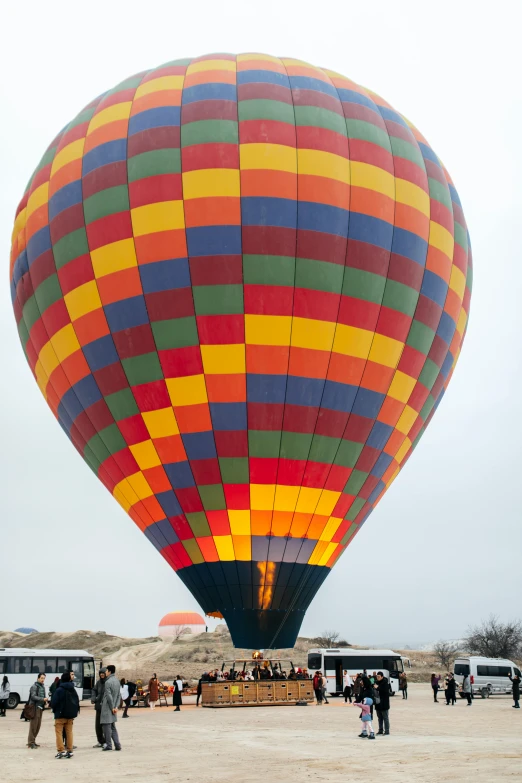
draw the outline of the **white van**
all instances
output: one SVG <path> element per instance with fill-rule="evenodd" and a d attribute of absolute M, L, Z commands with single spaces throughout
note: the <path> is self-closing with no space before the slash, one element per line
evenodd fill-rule
<path fill-rule="evenodd" d="M 480 693 L 482 698 L 488 698 L 493 694 L 509 694 L 512 690 L 512 684 L 508 676 L 516 674 L 520 676 L 520 670 L 515 663 L 509 660 L 474 656 L 460 657 L 455 660 L 453 669 L 457 682 L 461 685 L 464 675 L 470 674 L 474 694 Z"/>

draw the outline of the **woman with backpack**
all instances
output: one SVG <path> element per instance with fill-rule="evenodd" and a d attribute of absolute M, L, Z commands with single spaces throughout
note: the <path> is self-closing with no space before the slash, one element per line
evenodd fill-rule
<path fill-rule="evenodd" d="M 10 693 L 10 686 L 8 678 L 5 674 L 2 681 L 2 683 L 0 686 L 0 717 L 6 717 L 6 710 Z"/>
<path fill-rule="evenodd" d="M 78 696 L 74 684 L 74 672 L 67 671 L 62 674 L 60 683 L 53 696 L 51 702 L 51 709 L 53 710 L 55 721 L 55 730 L 57 753 L 55 759 L 61 759 L 65 758 L 69 759 L 73 757 L 73 723 L 78 714 L 80 708 Z M 66 736 L 66 748 L 64 747 L 63 734 L 64 729 Z"/>

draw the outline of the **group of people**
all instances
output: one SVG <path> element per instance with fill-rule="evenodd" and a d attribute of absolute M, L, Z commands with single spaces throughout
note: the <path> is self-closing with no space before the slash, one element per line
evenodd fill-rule
<path fill-rule="evenodd" d="M 447 706 L 455 706 L 458 689 L 458 685 L 453 673 L 448 672 L 444 679 L 444 692 Z M 465 675 L 463 681 L 462 686 L 462 692 L 467 699 L 469 707 L 471 705 L 472 693 L 471 683 L 469 675 Z M 433 692 L 434 702 L 438 704 L 438 695 L 440 688 L 441 675 L 436 675 L 434 672 L 431 676 L 431 685 Z"/>
<path fill-rule="evenodd" d="M 448 672 L 444 679 L 444 692 L 447 706 L 451 705 L 455 706 L 457 694 L 459 691 L 459 687 L 454 675 L 452 672 Z M 473 686 L 471 677 L 469 673 L 465 673 L 460 688 L 460 692 L 467 701 L 467 706 L 472 706 L 473 696 Z M 508 676 L 512 683 L 512 693 L 514 702 L 513 707 L 520 708 L 519 702 L 520 698 L 520 686 L 521 678 L 516 673 L 513 677 L 510 673 Z M 434 702 L 438 704 L 438 694 L 441 689 L 440 683 L 443 676 L 432 673 L 431 678 L 431 685 L 433 692 Z"/>
<path fill-rule="evenodd" d="M 348 701 L 352 704 L 352 696 L 357 702 L 368 695 L 369 690 L 376 684 L 378 673 L 374 671 L 372 675 L 368 675 L 366 670 L 353 676 L 345 669 L 343 672 L 343 694 L 346 704 Z M 403 700 L 407 700 L 408 696 L 408 681 L 406 673 L 399 674 L 399 689 L 402 694 Z"/>
<path fill-rule="evenodd" d="M 390 691 L 388 679 L 384 675 L 382 671 L 378 671 L 371 677 L 365 672 L 357 676 L 353 686 L 355 688 L 355 682 L 359 681 L 357 691 L 357 699 L 353 704 L 350 697 L 350 705 L 361 709 L 360 717 L 362 724 L 360 738 L 375 739 L 375 732 L 373 726 L 373 720 L 374 706 L 377 713 L 378 723 L 377 735 L 390 736 L 390 723 L 389 719 L 390 701 Z M 349 676 L 345 669 L 344 676 Z"/>
<path fill-rule="evenodd" d="M 31 687 L 28 699 L 21 716 L 29 721 L 28 748 L 35 749 L 41 747 L 36 741 L 41 728 L 43 712 L 48 708 L 53 711 L 56 741 L 56 759 L 72 758 L 74 749 L 73 729 L 74 721 L 80 712 L 80 705 L 72 671 L 66 671 L 50 685 L 48 698 L 45 689 L 46 674 L 41 673 Z M 128 718 L 128 710 L 137 688 L 136 684 L 116 677 L 114 664 L 100 668 L 99 677 L 91 691 L 91 702 L 94 706 L 96 743 L 93 747 L 107 751 L 121 751 L 122 747 L 116 725 L 119 709 L 123 709 L 122 718 Z M 156 673 L 149 680 L 148 698 L 150 709 L 154 710 L 159 694 L 159 683 Z M 178 674 L 173 687 L 173 699 L 174 711 L 180 711 L 184 684 L 182 678 Z M 0 715 L 4 716 L 10 691 L 8 678 L 4 676 L 0 690 Z"/>
<path fill-rule="evenodd" d="M 73 729 L 74 721 L 80 712 L 80 704 L 74 681 L 74 672 L 65 670 L 60 678 L 56 678 L 49 689 L 49 697 L 46 696 L 45 685 L 46 675 L 42 673 L 30 688 L 28 700 L 22 714 L 29 722 L 29 729 L 27 747 L 33 750 L 41 747 L 36 741 L 41 728 L 43 712 L 49 707 L 54 715 L 54 721 L 56 744 L 56 759 L 72 758 L 74 749 Z M 95 747 L 100 747 L 107 751 L 112 749 L 112 743 L 117 751 L 121 751 L 121 745 L 116 727 L 117 714 L 121 701 L 121 686 L 115 675 L 115 667 L 111 665 L 100 670 L 100 680 L 103 680 L 103 689 L 95 686 L 94 695 L 96 710 L 96 728 L 98 743 Z"/>
<path fill-rule="evenodd" d="M 269 661 L 265 661 L 262 666 L 258 664 L 250 670 L 236 670 L 232 667 L 229 671 L 225 670 L 216 669 L 203 673 L 199 682 L 239 681 L 274 680 L 299 680 L 310 679 L 310 676 L 306 668 L 291 668 L 289 673 L 276 665 L 271 667 Z"/>

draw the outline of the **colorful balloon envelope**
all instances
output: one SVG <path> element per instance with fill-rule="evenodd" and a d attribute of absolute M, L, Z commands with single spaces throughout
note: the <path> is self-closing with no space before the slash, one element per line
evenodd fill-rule
<path fill-rule="evenodd" d="M 257 54 L 215 54 L 174 61 L 134 76 L 92 101 L 52 142 L 32 178 L 16 214 L 10 270 L 12 299 L 22 345 L 35 379 L 59 423 L 86 462 L 183 581 L 206 613 L 224 615 L 236 646 L 269 648 L 293 646 L 306 610 L 321 584 L 406 462 L 421 437 L 449 383 L 466 331 L 471 289 L 471 254 L 461 203 L 449 175 L 422 135 L 384 100 L 341 75 L 300 61 Z"/>

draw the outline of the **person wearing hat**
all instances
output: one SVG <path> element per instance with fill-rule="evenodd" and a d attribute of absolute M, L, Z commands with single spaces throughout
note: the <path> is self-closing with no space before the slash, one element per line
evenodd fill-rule
<path fill-rule="evenodd" d="M 95 730 L 97 742 L 93 747 L 96 748 L 102 748 L 105 743 L 104 733 L 102 729 L 100 721 L 101 715 L 101 706 L 103 698 L 107 669 L 103 666 L 99 672 L 99 678 L 91 692 L 91 703 L 94 704 L 95 712 Z"/>

